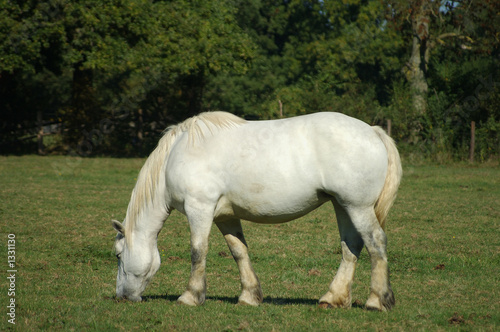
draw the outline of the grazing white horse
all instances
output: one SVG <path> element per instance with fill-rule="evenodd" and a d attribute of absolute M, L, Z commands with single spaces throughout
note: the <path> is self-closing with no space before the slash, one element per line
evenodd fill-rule
<path fill-rule="evenodd" d="M 282 223 L 301 217 L 328 201 L 333 202 L 341 238 L 342 262 L 327 292 L 319 301 L 323 307 L 351 307 L 351 289 L 356 263 L 364 245 L 369 251 L 372 267 L 371 292 L 366 303 L 367 309 L 388 310 L 396 303 L 390 285 L 386 249 L 386 236 L 383 230 L 385 218 L 395 198 L 402 175 L 402 170 L 398 152 L 392 139 L 381 129 L 339 113 L 318 113 L 285 119 L 266 121 L 246 121 L 229 113 L 210 112 L 201 114 L 169 128 L 143 166 L 132 194 L 124 222 L 112 221 L 117 232 L 115 248 L 118 259 L 116 295 L 138 302 L 146 286 L 160 266 L 160 257 L 157 247 L 157 237 L 171 211 L 175 208 L 187 216 L 191 232 L 191 274 L 186 290 L 178 299 L 179 304 L 200 305 L 205 301 L 206 287 L 206 260 L 209 234 L 213 221 L 219 227 L 239 268 L 242 290 L 238 303 L 257 305 L 262 302 L 263 296 L 259 281 L 251 265 L 240 219 L 261 223 Z"/>

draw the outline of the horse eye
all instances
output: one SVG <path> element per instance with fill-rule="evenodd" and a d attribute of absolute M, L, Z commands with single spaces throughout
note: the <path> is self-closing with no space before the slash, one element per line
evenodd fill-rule
<path fill-rule="evenodd" d="M 121 258 L 121 253 L 117 254 L 116 253 L 116 258 L 119 259 Z"/>

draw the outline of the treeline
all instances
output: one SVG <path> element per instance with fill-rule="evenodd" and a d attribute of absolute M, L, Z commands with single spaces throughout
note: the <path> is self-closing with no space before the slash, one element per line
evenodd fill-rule
<path fill-rule="evenodd" d="M 393 136 L 407 157 L 442 159 L 464 159 L 468 157 L 471 122 L 476 122 L 476 160 L 485 160 L 500 155 L 500 2 L 493 0 L 472 1 L 388 0 L 286 0 L 208 1 L 84 0 L 80 1 L 58 0 L 40 1 L 0 0 L 0 148 L 3 153 L 37 152 L 37 135 L 51 133 L 38 148 L 42 153 L 67 153 L 85 156 L 103 154 L 122 156 L 143 155 L 149 153 L 166 127 L 202 111 L 224 110 L 249 119 L 268 119 L 324 111 L 342 112 L 370 123 L 384 126 L 391 119 Z"/>

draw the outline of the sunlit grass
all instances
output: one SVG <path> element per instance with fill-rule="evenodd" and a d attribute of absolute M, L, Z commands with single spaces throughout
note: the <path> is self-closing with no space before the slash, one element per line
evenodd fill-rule
<path fill-rule="evenodd" d="M 438 166 L 407 166 L 398 199 L 390 215 L 387 228 L 391 281 L 396 297 L 396 307 L 389 313 L 366 312 L 362 307 L 369 294 L 370 270 L 369 258 L 364 250 L 358 266 L 353 291 L 354 307 L 349 310 L 327 310 L 318 308 L 317 301 L 326 291 L 342 258 L 333 208 L 328 204 L 299 220 L 280 225 L 258 225 L 247 222 L 243 224 L 254 267 L 261 281 L 265 299 L 263 304 L 256 308 L 236 305 L 240 287 L 237 268 L 218 230 L 214 227 L 210 237 L 210 250 L 208 258 L 208 291 L 206 304 L 198 309 L 176 305 L 175 301 L 186 285 L 190 270 L 189 230 L 185 217 L 176 212 L 167 220 L 159 238 L 162 267 L 144 293 L 143 303 L 118 302 L 114 297 L 116 262 L 112 249 L 115 234 L 110 225 L 110 219 L 123 219 L 136 176 L 144 160 L 103 158 L 72 160 L 65 157 L 0 157 L 0 235 L 6 252 L 7 234 L 16 234 L 17 279 L 16 284 L 16 326 L 17 330 L 70 329 L 233 330 L 280 331 L 329 330 L 439 330 L 457 327 L 466 330 L 497 330 L 499 326 L 500 243 L 499 239 L 500 201 L 500 169 L 495 165 L 473 167 L 468 165 Z M 7 305 L 6 278 L 1 278 L 2 308 Z M 0 308 L 1 318 L 0 329 L 13 328 Z"/>

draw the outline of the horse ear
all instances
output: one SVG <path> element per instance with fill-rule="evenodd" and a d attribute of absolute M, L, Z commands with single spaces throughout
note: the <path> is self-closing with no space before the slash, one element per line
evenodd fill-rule
<path fill-rule="evenodd" d="M 112 225 L 115 230 L 121 234 L 124 235 L 125 231 L 124 227 L 120 222 L 116 220 L 112 220 Z"/>

